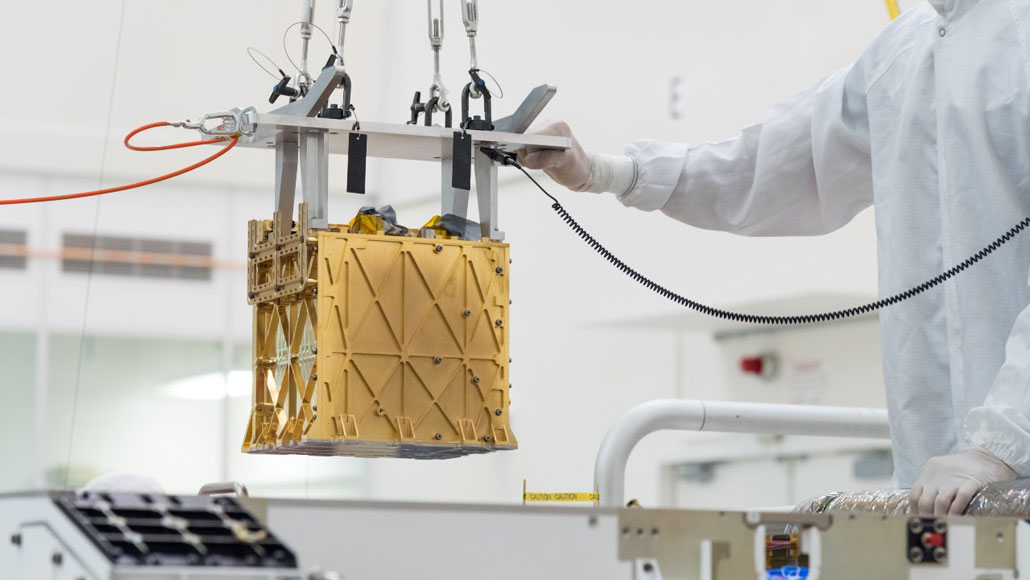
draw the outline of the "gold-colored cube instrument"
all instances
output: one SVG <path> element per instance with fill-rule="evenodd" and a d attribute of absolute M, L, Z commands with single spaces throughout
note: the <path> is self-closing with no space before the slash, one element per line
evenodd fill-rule
<path fill-rule="evenodd" d="M 509 246 L 500 242 L 358 234 L 348 233 L 348 226 L 331 226 L 326 230 L 309 230 L 306 205 L 300 204 L 297 220 L 289 231 L 280 231 L 278 219 L 249 222 L 248 300 L 254 307 L 253 406 L 242 450 L 252 453 L 446 458 L 518 447 L 509 425 Z"/>

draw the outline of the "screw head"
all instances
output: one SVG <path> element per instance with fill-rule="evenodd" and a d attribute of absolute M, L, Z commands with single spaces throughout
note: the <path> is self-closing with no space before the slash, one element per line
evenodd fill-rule
<path fill-rule="evenodd" d="M 500 327 L 504 326 L 503 325 L 503 320 L 499 319 L 498 318 L 495 322 L 495 326 Z"/>
<path fill-rule="evenodd" d="M 497 416 L 501 416 L 503 413 L 502 409 L 499 408 L 495 410 L 495 415 Z"/>
<path fill-rule="evenodd" d="M 439 356 L 435 356 L 433 360 L 434 364 L 438 365 L 443 363 L 443 358 Z"/>
<path fill-rule="evenodd" d="M 923 551 L 918 547 L 914 546 L 909 549 L 908 557 L 910 562 L 917 563 L 923 561 Z"/>
<path fill-rule="evenodd" d="M 318 375 L 317 374 L 313 374 L 311 377 L 312 382 L 313 381 L 317 381 L 318 377 Z"/>
<path fill-rule="evenodd" d="M 59 566 L 63 564 L 63 557 L 62 553 L 58 552 L 54 552 L 51 557 L 52 564 Z"/>
<path fill-rule="evenodd" d="M 936 547 L 933 551 L 932 556 L 935 562 L 941 562 L 947 559 L 947 551 L 942 547 Z"/>
<path fill-rule="evenodd" d="M 463 313 L 464 317 L 468 318 L 469 317 L 471 316 L 471 311 L 466 309 Z"/>
<path fill-rule="evenodd" d="M 487 435 L 483 437 L 483 441 L 487 443 L 489 443 L 492 441 L 492 437 L 489 435 Z"/>
<path fill-rule="evenodd" d="M 443 246 L 441 245 L 436 245 L 434 248 L 434 253 L 441 253 L 443 250 Z"/>
<path fill-rule="evenodd" d="M 376 413 L 381 416 L 385 414 L 385 410 L 383 407 L 379 407 L 378 409 L 377 407 Z"/>
<path fill-rule="evenodd" d="M 476 376 L 475 375 L 472 379 L 473 384 L 479 384 L 480 382 L 480 377 Z"/>
<path fill-rule="evenodd" d="M 501 267 L 496 267 L 495 269 L 495 273 L 500 274 L 504 273 L 503 272 L 503 268 Z"/>
<path fill-rule="evenodd" d="M 440 440 L 442 439 L 442 435 L 441 433 L 437 433 L 434 435 L 434 439 L 436 440 Z"/>

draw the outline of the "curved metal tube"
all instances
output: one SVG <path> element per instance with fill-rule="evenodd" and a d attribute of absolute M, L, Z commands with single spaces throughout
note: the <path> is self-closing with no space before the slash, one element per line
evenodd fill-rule
<path fill-rule="evenodd" d="M 249 493 L 246 485 L 241 482 L 235 481 L 227 481 L 223 482 L 215 482 L 206 484 L 202 486 L 198 493 L 199 496 L 228 495 L 233 495 L 236 497 L 249 497 Z"/>
<path fill-rule="evenodd" d="M 624 501 L 624 489 L 626 465 L 630 454 L 638 442 L 651 433 L 662 430 L 672 430 L 868 438 L 890 438 L 886 410 L 839 407 L 688 400 L 655 400 L 641 404 L 627 412 L 607 433 L 599 449 L 595 464 L 595 489 L 600 495 L 600 505 L 604 507 L 621 507 Z"/>

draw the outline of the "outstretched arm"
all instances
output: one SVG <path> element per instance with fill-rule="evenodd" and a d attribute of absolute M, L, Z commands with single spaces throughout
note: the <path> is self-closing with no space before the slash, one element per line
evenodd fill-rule
<path fill-rule="evenodd" d="M 815 235 L 838 229 L 873 201 L 864 76 L 850 66 L 771 109 L 762 123 L 745 128 L 734 140 L 698 145 L 642 140 L 629 146 L 624 157 L 589 154 L 574 140 L 574 147 L 567 152 L 533 151 L 521 154 L 520 161 L 528 168 L 543 169 L 557 181 L 575 191 L 612 191 L 625 205 L 648 211 L 659 210 L 678 220 L 699 227 L 748 235 Z M 572 136 L 566 123 L 553 123 L 538 132 Z"/>

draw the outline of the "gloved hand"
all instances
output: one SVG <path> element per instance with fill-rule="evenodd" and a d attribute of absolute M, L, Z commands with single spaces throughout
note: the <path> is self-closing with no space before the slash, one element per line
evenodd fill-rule
<path fill-rule="evenodd" d="M 533 149 L 518 151 L 518 160 L 521 165 L 529 169 L 541 169 L 558 183 L 574 191 L 585 191 L 590 184 L 595 162 L 595 158 L 584 150 L 576 139 L 567 123 L 559 121 L 550 123 L 538 129 L 530 130 L 530 134 L 570 137 L 572 141 L 572 148 L 566 151 Z"/>
<path fill-rule="evenodd" d="M 911 506 L 917 510 L 920 516 L 961 515 L 979 489 L 990 483 L 1012 480 L 1016 478 L 1015 472 L 1006 464 L 982 448 L 971 448 L 955 454 L 931 458 L 926 463 L 910 494 Z"/>

